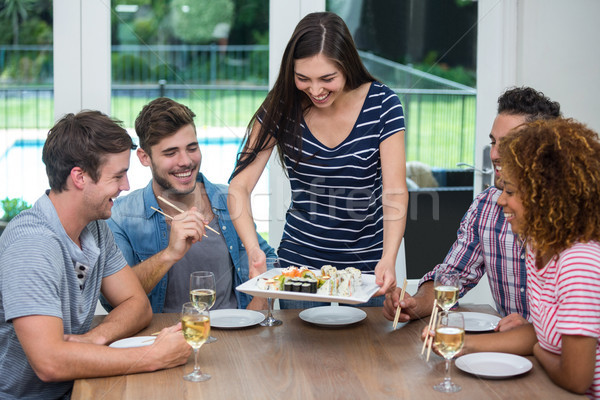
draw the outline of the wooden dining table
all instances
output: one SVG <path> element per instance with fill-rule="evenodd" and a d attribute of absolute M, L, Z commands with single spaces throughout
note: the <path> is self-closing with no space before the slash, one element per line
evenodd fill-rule
<path fill-rule="evenodd" d="M 450 394 L 434 391 L 433 386 L 444 379 L 444 359 L 432 353 L 428 362 L 421 354 L 422 344 L 420 337 L 422 329 L 427 325 L 428 319 L 418 320 L 392 328 L 393 323 L 385 319 L 380 307 L 364 307 L 367 317 L 360 322 L 335 328 L 322 327 L 303 321 L 299 316 L 300 310 L 274 310 L 274 316 L 283 321 L 283 325 L 271 327 L 254 326 L 241 329 L 213 329 L 212 333 L 218 341 L 202 346 L 199 352 L 199 366 L 213 378 L 199 383 L 185 381 L 182 376 L 191 371 L 194 363 L 193 355 L 184 366 L 153 372 L 101 378 L 75 380 L 71 399 L 211 399 L 420 399 L 584 399 L 556 386 L 533 357 L 528 357 L 534 367 L 526 374 L 506 379 L 483 379 L 459 370 L 453 363 L 451 372 L 453 380 L 463 388 L 460 392 Z M 137 335 L 147 335 L 178 322 L 180 314 L 154 314 L 151 324 Z M 462 311 L 473 311 L 496 314 L 489 305 L 469 305 L 460 307 Z M 99 323 L 105 316 L 95 316 L 94 324 Z"/>

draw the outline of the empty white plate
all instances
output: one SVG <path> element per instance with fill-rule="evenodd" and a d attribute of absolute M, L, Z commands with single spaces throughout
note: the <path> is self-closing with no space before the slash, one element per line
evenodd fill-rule
<path fill-rule="evenodd" d="M 456 366 L 463 371 L 480 377 L 496 379 L 506 378 L 522 374 L 532 369 L 532 363 L 527 358 L 520 356 L 506 353 L 488 352 L 483 352 L 479 353 L 474 353 L 462 356 L 456 359 Z"/>
<path fill-rule="evenodd" d="M 156 336 L 141 336 L 137 337 L 132 337 L 123 339 L 116 341 L 109 345 L 109 347 L 118 348 L 122 348 L 141 347 L 150 345 L 154 343 Z"/>
<path fill-rule="evenodd" d="M 263 321 L 265 317 L 262 313 L 253 310 L 237 309 L 222 309 L 218 310 L 210 311 L 210 323 L 212 328 L 231 329 L 249 327 L 257 324 Z"/>
<path fill-rule="evenodd" d="M 494 330 L 500 320 L 500 317 L 493 315 L 484 313 L 472 312 L 461 312 L 464 318 L 465 327 L 465 331 L 472 332 L 481 332 L 490 331 Z"/>
<path fill-rule="evenodd" d="M 345 306 L 323 306 L 306 309 L 300 312 L 299 317 L 305 321 L 316 325 L 328 327 L 336 327 L 343 326 L 359 322 L 366 318 L 367 314 L 362 310 L 358 308 Z"/>

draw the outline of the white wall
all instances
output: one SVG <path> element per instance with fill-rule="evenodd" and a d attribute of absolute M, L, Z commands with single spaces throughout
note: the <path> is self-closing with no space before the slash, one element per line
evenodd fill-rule
<path fill-rule="evenodd" d="M 54 60 L 54 116 L 56 121 L 67 113 L 75 113 L 83 109 L 90 109 L 99 110 L 110 115 L 111 60 L 110 37 L 110 2 L 102 0 L 62 0 L 53 2 L 54 20 L 53 24 Z"/>
<path fill-rule="evenodd" d="M 286 46 L 298 22 L 307 14 L 312 12 L 325 11 L 325 0 L 270 0 L 269 50 L 269 88 L 273 86 L 278 75 L 282 56 Z M 291 191 L 289 183 L 279 162 L 275 149 L 268 164 L 270 202 L 269 203 L 269 243 L 274 249 L 278 249 L 285 221 L 285 213 L 291 201 Z"/>
<path fill-rule="evenodd" d="M 565 117 L 573 117 L 587 124 L 596 131 L 600 131 L 600 119 L 598 94 L 600 90 L 600 47 L 598 43 L 600 36 L 600 25 L 597 20 L 600 15 L 600 1 L 592 0 L 479 0 L 478 23 L 476 153 L 476 166 L 482 167 L 482 148 L 489 143 L 489 133 L 496 111 L 498 96 L 510 86 L 530 86 L 543 92 L 552 99 L 560 103 Z M 476 302 L 490 297 L 488 285 L 478 285 L 476 293 L 465 301 Z M 476 176 L 475 191 L 481 191 L 480 179 Z"/>
<path fill-rule="evenodd" d="M 518 85 L 524 84 L 534 87 L 560 103 L 564 116 L 577 119 L 596 131 L 600 131 L 599 95 L 600 91 L 600 24 L 597 20 L 600 16 L 600 0 L 527 0 L 519 2 L 517 62 L 517 75 L 516 80 Z"/>
<path fill-rule="evenodd" d="M 475 162 L 479 169 L 483 169 L 483 154 L 484 148 L 489 142 L 490 129 L 496 114 L 497 98 L 507 87 L 515 85 L 517 74 L 516 70 L 517 60 L 517 0 L 479 0 L 478 4 L 477 53 L 477 101 L 475 157 Z M 474 190 L 477 194 L 483 189 L 481 175 L 475 174 Z"/>
<path fill-rule="evenodd" d="M 573 117 L 587 124 L 596 131 L 600 131 L 600 116 L 598 112 L 600 87 L 600 47 L 598 43 L 600 36 L 600 24 L 596 21 L 600 15 L 600 1 L 589 0 L 479 0 L 477 62 L 476 166 L 482 167 L 482 149 L 489 141 L 488 135 L 495 116 L 498 96 L 509 87 L 526 85 L 541 91 L 561 104 L 564 116 Z M 480 180 L 476 179 L 475 190 L 480 191 Z"/>

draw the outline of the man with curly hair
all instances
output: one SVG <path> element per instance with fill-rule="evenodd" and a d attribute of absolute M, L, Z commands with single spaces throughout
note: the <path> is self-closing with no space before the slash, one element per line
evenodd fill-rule
<path fill-rule="evenodd" d="M 502 140 L 498 149 L 501 158 L 504 189 L 498 200 L 511 227 L 526 243 L 527 294 L 532 323 L 501 333 L 469 336 L 465 343 L 464 352 L 499 351 L 527 355 L 533 354 L 554 383 L 566 389 L 595 399 L 600 397 L 600 147 L 598 134 L 575 120 L 558 119 L 553 121 L 536 121 L 516 132 L 512 132 Z"/>
<path fill-rule="evenodd" d="M 497 200 L 501 193 L 502 183 L 500 176 L 500 157 L 497 150 L 497 144 L 510 130 L 530 121 L 560 117 L 560 105 L 547 97 L 542 93 L 529 87 L 510 88 L 498 98 L 498 113 L 493 124 L 490 135 L 491 145 L 490 155 L 495 171 L 495 184 L 477 196 L 464 216 L 459 227 L 456 240 L 442 263 L 436 266 L 420 280 L 418 292 L 413 297 L 407 293 L 401 303 L 402 313 L 399 320 L 403 322 L 429 316 L 434 299 L 433 281 L 436 271 L 453 270 L 458 271 L 462 285 L 460 292 L 461 297 L 477 285 L 484 273 L 488 276 L 491 292 L 495 301 L 497 311 L 503 317 L 496 329 L 505 330 L 524 324 L 529 317 L 529 311 L 526 295 L 525 249 L 522 243 L 514 234 L 505 218 L 501 207 L 497 205 Z M 383 311 L 385 317 L 393 321 L 399 301 L 400 290 L 397 288 L 386 295 Z"/>

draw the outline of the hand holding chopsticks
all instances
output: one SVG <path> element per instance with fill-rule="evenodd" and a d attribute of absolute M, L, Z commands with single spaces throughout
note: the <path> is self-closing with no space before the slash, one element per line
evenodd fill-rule
<path fill-rule="evenodd" d="M 181 213 L 185 212 L 184 211 L 175 205 L 164 198 L 158 195 L 157 199 L 168 205 L 177 211 Z M 210 230 L 217 234 L 218 235 L 220 235 L 220 233 L 208 225 L 205 225 L 205 228 Z M 174 217 L 169 216 L 166 214 L 152 207 L 154 210 L 172 219 Z"/>
<path fill-rule="evenodd" d="M 399 303 L 396 312 L 393 324 L 393 330 L 395 330 L 397 326 L 400 314 L 401 314 L 401 309 L 400 302 L 403 301 L 405 294 L 407 285 L 407 281 L 405 278 L 404 281 L 399 300 Z"/>
<path fill-rule="evenodd" d="M 152 209 L 157 212 L 161 214 L 167 218 L 171 220 L 172 220 L 175 218 L 167 214 L 160 210 L 152 206 L 151 205 L 151 209 Z M 207 235 L 205 234 L 202 236 L 207 237 Z M 206 227 L 208 227 L 207 225 Z"/>

